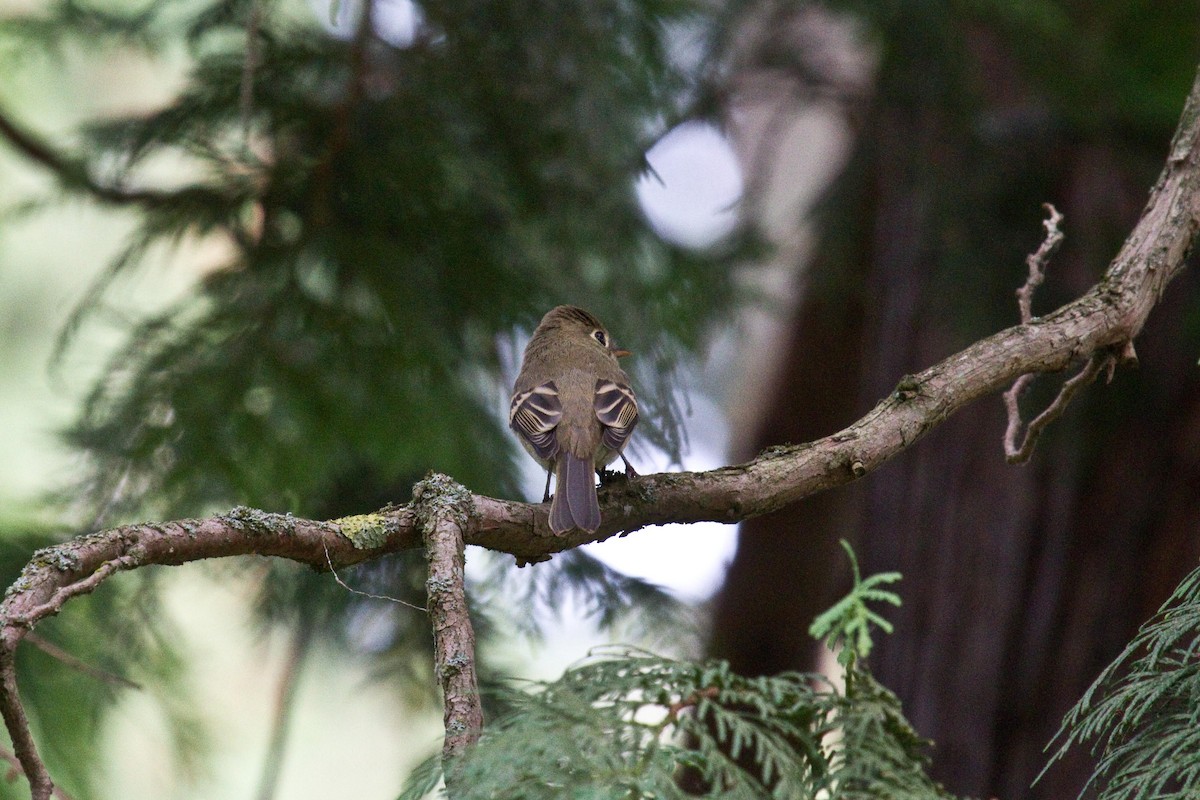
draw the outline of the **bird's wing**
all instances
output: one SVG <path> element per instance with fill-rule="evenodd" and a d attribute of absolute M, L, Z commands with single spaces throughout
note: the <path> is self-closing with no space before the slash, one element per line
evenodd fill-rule
<path fill-rule="evenodd" d="M 638 420 L 637 402 L 633 392 L 629 386 L 606 379 L 599 379 L 596 383 L 594 401 L 595 413 L 602 425 L 602 441 L 604 446 L 614 454 L 622 451 L 628 440 Z"/>
<path fill-rule="evenodd" d="M 509 421 L 511 426 L 530 446 L 539 458 L 547 461 L 552 459 L 558 454 L 558 443 L 554 432 L 562 417 L 562 408 L 556 385 L 552 380 L 515 395 L 511 401 Z"/>

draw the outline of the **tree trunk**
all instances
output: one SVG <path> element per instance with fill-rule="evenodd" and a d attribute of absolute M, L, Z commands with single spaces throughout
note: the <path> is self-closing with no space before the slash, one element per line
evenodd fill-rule
<path fill-rule="evenodd" d="M 904 607 L 884 610 L 897 629 L 880 641 L 871 661 L 877 677 L 897 692 L 919 732 L 935 741 L 934 775 L 956 794 L 1002 798 L 1062 798 L 1076 795 L 1092 771 L 1092 760 L 1080 749 L 1030 791 L 1062 716 L 1200 557 L 1195 528 L 1200 515 L 1200 389 L 1195 348 L 1183 341 L 1200 283 L 1192 271 L 1176 284 L 1137 342 L 1143 368 L 1119 373 L 1111 386 L 1096 383 L 1043 438 L 1030 464 L 1007 466 L 1001 445 L 1005 422 L 1002 402 L 989 400 L 954 417 L 917 446 L 859 484 L 744 524 L 725 587 L 716 600 L 712 650 L 744 673 L 761 674 L 815 666 L 807 624 L 845 586 L 837 537 L 855 540 L 865 573 L 899 569 Z M 880 100 L 861 136 L 849 202 L 837 203 L 825 226 L 853 244 L 834 252 L 822 247 L 793 323 L 785 363 L 752 437 L 755 448 L 831 433 L 894 389 L 898 379 L 945 356 L 970 339 L 1018 320 L 1014 291 L 1025 278 L 1021 258 L 1038 246 L 1037 204 L 1051 200 L 1064 212 L 1068 245 L 1052 263 L 1034 311 L 1088 287 L 1115 253 L 1117 238 L 1134 224 L 1154 172 L 1139 170 L 1138 156 L 1162 159 L 1170 131 L 1160 131 L 1152 144 L 1097 134 L 1093 141 L 1042 130 L 980 142 L 981 119 L 1002 125 L 1040 107 L 1009 56 L 986 32 L 973 31 L 965 73 L 980 86 L 974 117 L 946 104 L 958 78 L 927 49 L 912 48 L 906 75 L 881 74 Z M 1043 406 L 1062 378 L 1049 375 L 1023 401 L 1027 420 Z"/>

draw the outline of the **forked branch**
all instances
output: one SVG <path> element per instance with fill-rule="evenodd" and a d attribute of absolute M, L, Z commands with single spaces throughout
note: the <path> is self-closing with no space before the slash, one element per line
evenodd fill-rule
<path fill-rule="evenodd" d="M 1036 376 L 1032 373 L 1021 375 L 1003 395 L 1006 408 L 1007 424 L 1003 443 L 1007 463 L 1022 463 L 1028 460 L 1043 429 L 1062 414 L 1076 392 L 1094 379 L 1101 365 L 1094 354 L 1080 373 L 1066 382 L 1051 405 L 1033 420 L 1025 430 L 1018 445 L 1017 438 L 1023 428 L 1018 401 Z M 1044 221 L 1045 237 L 1038 249 L 1026 258 L 1028 273 L 1025 283 L 1016 293 L 1021 324 L 1027 325 L 1032 322 L 1032 301 L 1034 293 L 1044 280 L 1049 258 L 1060 246 L 1064 236 L 1059 227 L 1063 217 L 1051 203 L 1043 206 L 1049 215 Z"/>
<path fill-rule="evenodd" d="M 1105 367 L 1109 354 L 1127 352 L 1170 280 L 1181 272 L 1200 225 L 1200 76 L 1193 86 L 1165 166 L 1139 222 L 1097 286 L 1073 302 L 1045 316 L 997 333 L 915 375 L 904 377 L 891 395 L 846 429 L 810 443 L 769 449 L 748 463 L 704 472 L 648 475 L 613 484 L 601 491 L 602 526 L 593 534 L 577 531 L 555 537 L 547 527 L 547 507 L 486 497 L 453 488 L 455 512 L 429 514 L 425 494 L 407 506 L 386 508 L 377 513 L 321 522 L 245 509 L 206 519 L 125 526 L 80 537 L 36 554 L 0 605 L 0 707 L 35 800 L 49 800 L 54 786 L 36 750 L 19 697 L 13 667 L 16 646 L 36 624 L 114 573 L 150 564 L 179 564 L 205 558 L 254 554 L 284 557 L 324 569 L 357 563 L 392 552 L 421 546 L 429 529 L 451 537 L 452 551 L 467 543 L 512 554 L 523 564 L 547 559 L 554 553 L 652 525 L 674 522 L 714 521 L 732 523 L 773 511 L 817 492 L 857 480 L 911 446 L 950 415 L 978 399 L 997 393 L 1025 374 L 1062 371 L 1083 360 L 1092 365 L 1070 381 L 1072 394 Z M 422 485 L 439 495 L 439 479 Z M 432 541 L 431 552 L 448 552 Z M 452 553 L 450 570 L 460 563 Z"/>
<path fill-rule="evenodd" d="M 1017 445 L 1015 441 L 1021 426 L 1018 398 L 1032 378 L 1029 374 L 1021 376 L 1004 396 L 1008 418 L 1004 444 L 1007 463 L 1023 463 L 1029 459 L 1043 430 L 1062 415 L 1077 392 L 1095 380 L 1102 369 L 1108 367 L 1110 378 L 1115 364 L 1115 357 L 1110 353 L 1105 354 L 1095 353 L 1076 375 L 1064 382 L 1053 402 L 1026 427 L 1021 443 Z"/>

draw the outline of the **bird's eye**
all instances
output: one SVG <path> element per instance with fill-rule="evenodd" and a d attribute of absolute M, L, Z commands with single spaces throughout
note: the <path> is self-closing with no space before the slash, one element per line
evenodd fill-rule
<path fill-rule="evenodd" d="M 608 344 L 606 335 L 604 331 L 597 329 L 592 334 L 596 341 L 605 347 Z"/>

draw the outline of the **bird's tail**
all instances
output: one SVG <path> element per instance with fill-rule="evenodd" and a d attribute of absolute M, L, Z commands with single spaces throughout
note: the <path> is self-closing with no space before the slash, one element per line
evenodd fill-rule
<path fill-rule="evenodd" d="M 568 452 L 561 452 L 556 463 L 556 486 L 549 519 L 550 527 L 555 534 L 561 534 L 574 528 L 578 528 L 590 533 L 598 529 L 601 520 L 594 477 L 595 473 L 591 463 Z"/>

